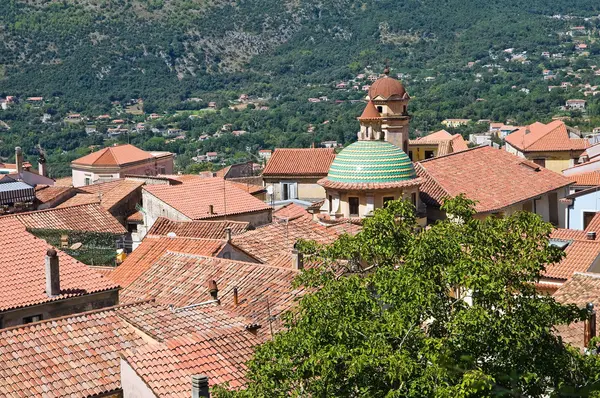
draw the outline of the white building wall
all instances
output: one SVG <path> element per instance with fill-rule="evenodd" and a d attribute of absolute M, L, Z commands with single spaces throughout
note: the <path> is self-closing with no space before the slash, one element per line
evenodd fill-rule
<path fill-rule="evenodd" d="M 121 363 L 120 367 L 121 371 L 121 384 L 123 392 L 123 398 L 158 398 L 133 369 L 128 363 L 128 362 L 121 358 Z M 191 377 L 190 379 L 190 393 L 191 391 Z"/>
<path fill-rule="evenodd" d="M 144 220 L 143 225 L 138 226 L 139 239 L 143 239 L 147 232 L 158 218 L 159 217 L 165 217 L 177 221 L 190 221 L 191 219 L 167 204 L 145 190 L 142 190 L 142 206 L 144 209 Z"/>

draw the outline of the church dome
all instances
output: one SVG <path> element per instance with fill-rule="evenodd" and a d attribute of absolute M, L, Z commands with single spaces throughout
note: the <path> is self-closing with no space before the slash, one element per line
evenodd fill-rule
<path fill-rule="evenodd" d="M 375 98 L 380 97 L 385 100 L 389 99 L 391 97 L 408 98 L 408 95 L 402 83 L 399 81 L 386 75 L 383 77 L 375 81 L 370 87 L 368 92 L 368 96 L 370 100 L 374 100 Z"/>
<path fill-rule="evenodd" d="M 405 185 L 416 178 L 416 174 L 413 164 L 403 150 L 387 141 L 357 141 L 344 149 L 337 155 L 331 165 L 326 180 L 330 183 L 361 184 L 384 184 Z"/>

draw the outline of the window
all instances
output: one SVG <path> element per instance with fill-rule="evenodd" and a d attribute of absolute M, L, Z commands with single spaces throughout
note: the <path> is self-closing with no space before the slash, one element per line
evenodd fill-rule
<path fill-rule="evenodd" d="M 333 199 L 332 195 L 329 195 L 328 199 L 329 203 L 329 212 L 330 214 L 333 210 L 332 205 L 333 207 Z"/>
<path fill-rule="evenodd" d="M 412 194 L 411 192 L 411 202 L 416 209 L 417 205 L 417 193 L 413 192 Z"/>
<path fill-rule="evenodd" d="M 424 154 L 425 155 L 425 159 L 429 159 L 434 157 L 434 152 L 429 150 L 426 150 Z"/>
<path fill-rule="evenodd" d="M 166 170 L 165 166 L 158 166 L 158 174 L 166 174 Z"/>
<path fill-rule="evenodd" d="M 408 154 L 410 160 L 413 161 L 413 152 L 411 151 L 409 151 Z"/>
<path fill-rule="evenodd" d="M 40 321 L 42 320 L 42 316 L 40 313 L 39 315 L 35 315 L 23 318 L 23 324 L 27 324 Z"/>
<path fill-rule="evenodd" d="M 394 200 L 394 197 L 384 197 L 383 200 L 383 206 L 384 208 L 387 207 L 388 202 L 390 202 Z"/>
<path fill-rule="evenodd" d="M 545 167 L 545 160 L 547 159 L 539 158 L 537 159 L 533 159 L 533 162 L 538 165 L 542 167 Z"/>
<path fill-rule="evenodd" d="M 587 229 L 587 228 L 594 216 L 595 216 L 596 212 L 585 212 L 584 210 L 583 215 L 583 229 Z"/>
<path fill-rule="evenodd" d="M 348 199 L 350 214 L 350 216 L 359 216 L 359 198 L 357 197 L 349 197 Z"/>
<path fill-rule="evenodd" d="M 377 106 L 377 111 L 380 113 L 384 112 L 383 111 L 383 107 L 381 106 Z"/>
<path fill-rule="evenodd" d="M 84 184 L 86 185 L 90 185 L 91 183 L 91 177 L 85 177 Z"/>

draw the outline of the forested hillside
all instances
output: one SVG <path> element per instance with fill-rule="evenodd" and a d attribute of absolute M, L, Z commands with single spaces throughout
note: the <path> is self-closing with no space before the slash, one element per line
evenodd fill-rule
<path fill-rule="evenodd" d="M 3 0 L 0 9 L 0 96 L 44 96 L 47 105 L 42 112 L 62 116 L 71 111 L 91 116 L 113 111 L 114 102 L 143 97 L 145 114 L 193 108 L 186 100 L 200 97 L 202 105 L 214 100 L 222 109 L 243 92 L 263 99 L 270 108 L 266 114 L 275 129 L 292 137 L 277 144 L 291 145 L 312 121 L 303 116 L 314 113 L 326 117 L 328 111 L 317 106 L 294 113 L 294 109 L 307 108 L 307 98 L 322 95 L 341 100 L 360 99 L 364 94 L 332 92 L 336 82 L 348 80 L 365 71 L 381 72 L 387 58 L 394 74 L 406 73 L 405 83 L 414 99 L 410 105 L 414 118 L 413 129 L 428 131 L 448 117 L 502 120 L 509 118 L 521 123 L 551 117 L 569 94 L 549 92 L 540 71 L 547 67 L 540 55 L 541 51 L 566 53 L 566 59 L 553 61 L 553 66 L 572 67 L 574 62 L 568 58 L 577 40 L 564 34 L 574 24 L 583 24 L 589 33 L 587 57 L 577 60 L 574 70 L 589 67 L 600 53 L 598 35 L 600 4 L 596 1 L 520 0 L 386 0 L 372 1 L 334 0 Z M 27 132 L 31 141 L 40 141 L 51 148 L 65 145 L 38 137 L 38 128 L 15 112 L 3 116 L 0 110 L 0 119 L 10 124 L 17 140 Z M 316 130 L 320 139 L 351 139 L 354 133 L 345 123 Z M 69 132 L 71 138 L 66 138 L 64 129 L 55 126 L 51 130 L 75 147 L 101 143 L 84 135 L 73 141 L 83 130 Z M 224 122 L 255 125 L 249 131 L 272 137 L 252 118 L 239 111 Z M 528 62 L 504 62 L 503 51 L 509 48 L 528 55 Z M 356 105 L 332 112 L 352 122 L 360 106 Z M 179 142 L 176 150 L 191 154 L 195 149 L 205 150 L 205 144 L 187 145 L 184 149 Z M 191 134 L 192 138 L 210 132 L 205 119 Z M 273 147 L 263 139 L 250 143 L 257 147 Z M 136 138 L 142 146 L 153 135 Z M 224 117 L 220 114 L 210 116 L 220 123 Z M 468 62 L 477 62 L 476 69 L 466 67 Z M 0 157 L 10 154 L 2 145 Z M 529 96 L 514 89 L 527 88 Z M 434 77 L 436 81 L 426 82 L 425 77 Z M 287 127 L 290 118 L 297 126 Z M 245 150 L 241 145 L 232 151 Z"/>

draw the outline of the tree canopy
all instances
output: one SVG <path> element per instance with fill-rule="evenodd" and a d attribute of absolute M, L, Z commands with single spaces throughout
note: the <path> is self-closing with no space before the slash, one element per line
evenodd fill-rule
<path fill-rule="evenodd" d="M 560 261 L 564 253 L 548 243 L 552 226 L 533 213 L 522 212 L 503 218 L 489 217 L 483 220 L 473 218 L 473 202 L 458 196 L 443 205 L 452 220 L 441 221 L 419 233 L 415 233 L 414 208 L 408 202 L 396 201 L 364 221 L 363 230 L 353 237 L 346 235 L 330 245 L 321 246 L 307 241 L 300 246 L 306 255 L 320 259 L 322 265 L 303 272 L 296 282 L 310 290 L 284 318 L 287 328 L 257 349 L 254 359 L 249 363 L 247 390 L 233 392 L 215 388 L 218 398 L 247 397 L 493 397 L 597 396 L 600 365 L 596 356 L 587 356 L 564 343 L 553 327 L 584 319 L 588 312 L 571 305 L 561 305 L 550 296 L 538 294 L 534 287 L 546 265 Z"/>

